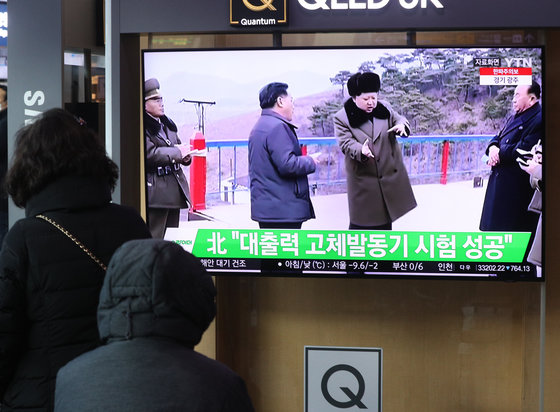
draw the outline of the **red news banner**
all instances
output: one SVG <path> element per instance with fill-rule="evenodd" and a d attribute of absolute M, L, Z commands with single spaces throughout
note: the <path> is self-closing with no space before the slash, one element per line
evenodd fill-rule
<path fill-rule="evenodd" d="M 479 67 L 480 79 L 480 85 L 532 85 L 532 68 L 528 67 L 504 67 L 506 68 L 498 67 Z"/>

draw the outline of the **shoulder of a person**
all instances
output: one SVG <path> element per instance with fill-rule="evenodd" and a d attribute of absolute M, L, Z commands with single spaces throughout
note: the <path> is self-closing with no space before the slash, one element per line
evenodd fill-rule
<path fill-rule="evenodd" d="M 524 131 L 533 130 L 542 126 L 542 112 L 539 108 L 534 110 L 528 110 L 522 113 L 518 121 L 525 126 Z M 517 129 L 522 132 L 524 129 Z"/>
<path fill-rule="evenodd" d="M 393 109 L 390 103 L 386 100 L 380 99 L 377 103 L 384 107 L 391 112 L 393 112 Z"/>
<path fill-rule="evenodd" d="M 118 212 L 127 213 L 134 215 L 140 216 L 136 209 L 130 206 L 112 202 L 110 203 L 109 204 L 109 208 L 113 209 Z"/>
<path fill-rule="evenodd" d="M 34 230 L 32 227 L 35 223 L 39 224 L 38 219 L 32 217 L 26 217 L 15 222 L 6 234 L 4 238 L 2 248 L 0 252 L 0 260 L 4 260 L 5 257 L 10 254 L 14 256 L 20 255 L 26 248 L 26 239 L 35 235 Z M 2 262 L 2 267 L 3 265 L 5 262 Z"/>
<path fill-rule="evenodd" d="M 262 120 L 267 122 L 270 123 L 279 124 L 288 122 L 282 117 L 282 116 L 271 109 L 265 109 L 262 111 L 261 118 Z"/>
<path fill-rule="evenodd" d="M 280 117 L 274 116 L 270 116 L 271 120 L 269 122 L 269 127 L 271 128 L 271 132 L 272 134 L 277 133 L 289 133 L 294 130 L 295 125 L 294 127 L 289 121 Z"/>
<path fill-rule="evenodd" d="M 130 206 L 113 203 L 110 203 L 108 206 L 110 211 L 115 215 L 120 218 L 127 219 L 127 222 L 132 222 L 140 224 L 145 226 L 145 223 L 143 219 L 136 209 Z"/>
<path fill-rule="evenodd" d="M 16 239 L 30 234 L 29 232 L 35 230 L 36 225 L 40 224 L 41 220 L 35 216 L 27 216 L 20 219 L 15 222 L 9 230 L 6 235 L 8 239 L 12 238 Z"/>
<path fill-rule="evenodd" d="M 237 373 L 230 368 L 230 367 L 219 361 L 208 357 L 196 351 L 192 351 L 192 359 L 199 363 L 200 365 L 204 365 L 204 367 L 223 377 L 227 377 L 231 379 L 241 379 Z"/>
<path fill-rule="evenodd" d="M 334 117 L 339 119 L 342 118 L 347 118 L 347 114 L 345 109 L 346 108 L 342 107 L 334 114 Z"/>
<path fill-rule="evenodd" d="M 523 119 L 521 120 L 526 120 L 537 121 L 542 119 L 542 111 L 541 104 L 537 103 L 524 111 L 520 114 L 517 115 L 517 117 Z"/>
<path fill-rule="evenodd" d="M 342 107 L 334 114 L 333 119 L 341 123 L 345 124 L 349 124 L 349 120 L 347 111 L 346 111 L 345 107 Z"/>
<path fill-rule="evenodd" d="M 178 130 L 177 126 L 176 125 L 170 118 L 164 115 L 165 116 L 160 117 L 160 119 L 165 126 L 170 130 L 173 132 L 177 132 Z"/>
<path fill-rule="evenodd" d="M 534 117 L 535 121 L 540 122 L 542 121 L 542 109 L 539 103 L 538 107 L 535 112 L 535 116 Z"/>

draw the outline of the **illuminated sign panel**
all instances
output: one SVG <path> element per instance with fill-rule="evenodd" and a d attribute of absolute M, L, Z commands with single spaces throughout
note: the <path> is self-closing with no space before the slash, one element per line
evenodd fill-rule
<path fill-rule="evenodd" d="M 426 277 L 501 280 L 543 280 L 542 271 L 528 257 L 539 215 L 528 209 L 530 198 L 524 204 L 508 202 L 497 215 L 486 217 L 486 193 L 492 193 L 490 182 L 492 168 L 485 157 L 489 144 L 510 118 L 515 87 L 529 80 L 542 83 L 543 49 L 539 47 L 514 48 L 484 47 L 381 48 L 371 47 L 352 48 L 302 48 L 148 50 L 143 53 L 143 79 L 158 78 L 165 103 L 165 113 L 176 123 L 181 142 L 190 142 L 193 150 L 202 150 L 184 170 L 190 177 L 190 193 L 196 218 L 182 218 L 177 227 L 167 229 L 165 238 L 176 242 L 199 258 L 204 266 L 214 274 L 291 276 Z M 380 98 L 410 121 L 411 136 L 398 138 L 399 149 L 386 155 L 400 157 L 410 179 L 417 206 L 402 216 L 394 219 L 391 230 L 349 230 L 351 193 L 348 189 L 349 166 L 336 136 L 334 119 L 349 99 L 346 85 L 349 75 L 357 68 L 374 70 L 381 78 Z M 249 147 L 251 131 L 261 115 L 258 96 L 263 85 L 276 81 L 286 82 L 294 99 L 293 123 L 303 152 L 318 159 L 315 171 L 307 177 L 315 218 L 304 221 L 300 229 L 262 228 L 251 216 L 251 206 L 260 199 L 274 198 L 274 194 L 257 197 L 251 183 Z M 535 196 L 527 175 L 512 158 L 511 169 L 517 173 L 529 196 Z M 151 207 L 149 188 L 160 181 L 147 177 L 147 206 Z M 523 159 L 534 148 L 531 142 L 519 147 Z M 270 208 L 274 219 L 291 206 Z M 502 224 L 499 220 L 516 212 L 521 215 Z M 530 139 L 547 141 L 541 133 L 533 133 Z M 213 102 L 203 111 L 198 108 L 199 102 Z"/>
<path fill-rule="evenodd" d="M 371 9 L 375 10 L 384 8 L 389 4 L 390 0 L 298 0 L 298 3 L 304 8 L 308 10 L 316 10 L 320 9 L 327 10 L 358 10 Z M 425 8 L 432 7 L 441 9 L 445 7 L 440 0 L 398 0 L 399 6 L 407 10 L 418 8 L 427 9 Z M 397 0 L 393 0 L 396 4 Z"/>
<path fill-rule="evenodd" d="M 287 22 L 287 0 L 230 0 L 230 24 L 233 26 L 245 27 L 260 26 L 270 26 L 285 25 Z"/>

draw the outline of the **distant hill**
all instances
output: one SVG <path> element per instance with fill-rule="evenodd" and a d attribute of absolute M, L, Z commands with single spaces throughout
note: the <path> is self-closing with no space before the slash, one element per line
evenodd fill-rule
<path fill-rule="evenodd" d="M 223 119 L 211 121 L 208 117 L 205 122 L 205 135 L 207 140 L 230 140 L 228 139 L 242 140 L 247 139 L 252 128 L 260 116 L 261 110 L 259 109 L 253 111 Z M 336 91 L 331 90 L 303 97 L 299 97 L 295 96 L 295 106 L 293 123 L 298 127 L 297 133 L 299 137 L 305 137 L 312 136 L 310 129 L 311 123 L 308 118 L 313 112 L 313 106 L 318 104 L 322 101 L 332 98 Z M 189 123 L 180 126 L 180 131 L 182 136 L 190 136 L 197 124 Z"/>

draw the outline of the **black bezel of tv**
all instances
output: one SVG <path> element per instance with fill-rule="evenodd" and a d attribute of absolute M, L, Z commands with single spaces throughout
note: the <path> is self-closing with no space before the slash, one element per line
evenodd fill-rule
<path fill-rule="evenodd" d="M 337 75 L 343 74 L 342 79 L 359 70 L 358 60 L 346 59 L 346 54 L 366 53 L 360 64 L 370 64 L 381 77 L 380 99 L 387 99 L 393 107 L 413 121 L 418 112 L 425 115 L 418 107 L 423 103 L 420 98 L 433 104 L 439 104 L 440 121 L 454 112 L 441 114 L 441 110 L 455 102 L 447 95 L 441 94 L 441 90 L 427 89 L 402 104 L 399 100 L 411 91 L 395 88 L 399 83 L 398 75 L 388 79 L 389 65 L 399 61 L 403 64 L 397 71 L 414 69 L 414 59 L 432 52 L 446 54 L 450 63 L 462 53 L 464 59 L 469 52 L 471 57 L 502 59 L 497 67 L 504 67 L 505 58 L 522 67 L 527 63 L 518 56 L 520 52 L 537 53 L 541 67 L 533 67 L 532 77 L 542 83 L 544 67 L 544 46 L 512 47 L 495 46 L 473 47 L 439 46 L 398 46 L 390 47 L 368 46 L 334 46 L 330 47 L 242 48 L 212 49 L 151 49 L 142 51 L 142 80 L 152 77 L 158 78 L 166 104 L 166 114 L 177 123 L 182 143 L 201 128 L 201 111 L 203 115 L 202 126 L 205 130 L 208 168 L 216 168 L 223 174 L 218 164 L 223 164 L 222 151 L 230 150 L 242 140 L 247 138 L 250 130 L 260 113 L 257 94 L 261 86 L 273 81 L 288 82 L 290 93 L 295 97 L 296 111 L 294 122 L 299 125 L 298 133 L 299 141 L 308 148 L 321 151 L 327 139 L 323 136 L 309 136 L 305 134 L 322 127 L 329 128 L 323 124 L 317 125 L 309 118 L 313 113 L 312 107 L 298 107 L 298 102 L 309 103 L 319 109 L 325 108 L 325 99 L 330 99 L 344 87 Z M 225 222 L 221 228 L 216 225 L 204 227 L 205 219 L 213 215 L 205 209 L 189 213 L 189 222 L 183 221 L 186 215 L 183 211 L 180 229 L 169 229 L 166 238 L 177 242 L 200 258 L 212 275 L 326 277 L 456 279 L 504 281 L 544 281 L 543 270 L 527 263 L 526 259 L 531 243 L 527 243 L 525 257 L 522 262 L 501 261 L 476 263 L 468 269 L 464 268 L 473 261 L 453 261 L 452 270 L 445 269 L 446 260 L 390 260 L 376 259 L 370 256 L 363 259 L 328 258 L 288 259 L 284 258 L 274 259 L 267 256 L 258 255 L 250 259 L 228 254 L 221 255 L 214 250 L 202 256 L 196 253 L 194 237 L 182 235 L 181 231 L 196 225 L 198 232 L 219 232 L 223 228 L 231 236 L 250 238 L 251 234 L 261 235 L 265 232 L 279 236 L 283 233 L 287 239 L 290 231 L 258 229 L 257 222 L 252 222 L 251 226 L 230 227 L 232 222 Z M 470 118 L 462 112 L 462 120 L 448 126 L 449 131 L 443 131 L 436 137 L 430 133 L 430 125 L 421 125 L 420 129 L 426 133 L 416 133 L 413 125 L 411 140 L 401 140 L 407 169 L 413 165 L 414 151 L 417 155 L 420 150 L 434 150 L 441 155 L 442 148 L 438 148 L 447 140 L 450 147 L 465 145 L 463 152 L 485 148 L 487 143 L 475 146 L 473 136 L 488 140 L 499 131 L 508 116 L 503 114 L 510 106 L 514 87 L 506 84 L 483 87 L 477 82 L 468 84 L 476 97 L 462 95 L 467 105 L 459 106 L 455 117 L 459 117 L 460 111 L 470 111 L 474 117 Z M 489 169 L 486 165 L 486 172 L 477 165 L 475 170 L 451 170 L 447 176 L 446 184 L 441 185 L 441 164 L 437 174 L 417 176 L 408 171 L 416 193 L 420 185 L 438 185 L 448 187 L 459 182 L 454 179 L 461 179 L 464 186 L 471 185 L 477 196 L 481 208 L 480 191 L 485 191 Z M 207 184 L 207 198 L 222 208 L 236 196 L 238 200 L 248 196 L 248 190 L 243 191 L 244 182 L 248 188 L 248 180 L 233 170 L 234 183 L 229 178 L 226 193 L 222 190 L 225 186 L 220 175 L 217 190 L 215 182 Z M 448 226 L 438 229 L 407 229 L 407 225 L 414 220 L 427 221 L 423 219 L 407 219 L 407 215 L 393 223 L 393 231 L 384 235 L 418 232 L 443 236 L 468 232 L 486 235 L 492 232 L 481 232 L 471 224 L 469 229 L 453 229 Z M 336 69 L 319 82 L 315 92 L 312 84 L 318 75 L 307 66 L 302 69 L 303 64 L 325 69 L 323 62 L 317 57 L 317 53 L 324 55 L 330 54 L 329 60 Z M 316 226 L 307 229 L 309 222 L 304 222 L 300 233 L 326 231 L 332 237 L 349 235 L 347 228 L 339 225 L 333 230 Z M 457 74 L 480 80 L 479 68 L 471 61 L 464 61 L 464 70 Z M 162 63 L 160 68 L 152 67 L 151 56 L 157 56 L 160 61 L 164 54 L 169 54 L 176 64 Z M 328 161 L 331 165 L 337 162 L 335 156 L 343 156 L 331 138 L 328 146 L 335 150 L 329 151 Z M 415 136 L 422 136 L 432 149 L 412 149 Z M 453 227 L 461 226 L 459 220 L 467 225 L 465 216 L 458 214 L 453 218 Z M 332 192 L 322 180 L 318 185 L 310 178 L 310 186 Z M 250 202 L 246 199 L 244 217 L 236 216 L 230 220 L 246 221 Z M 339 195 L 344 182 L 338 181 L 333 183 L 335 195 Z M 493 89 L 484 101 L 480 94 L 481 88 Z M 228 139 L 215 139 L 232 130 L 238 130 Z M 277 67 L 284 67 L 284 76 L 277 74 Z M 492 62 L 486 61 L 481 67 L 497 66 Z M 223 211 L 215 220 L 220 221 L 228 213 Z M 217 140 L 228 141 L 219 150 Z M 482 158 L 484 152 L 479 152 L 469 158 Z M 245 73 L 244 83 L 239 81 L 239 72 Z M 408 115 L 406 109 L 418 110 L 415 115 Z M 290 64 L 288 54 L 292 54 L 296 64 Z M 212 59 L 220 55 L 222 59 L 219 65 Z M 335 267 L 324 268 L 334 262 L 343 263 Z M 457 135 L 455 141 L 440 137 Z M 503 95 L 496 92 L 504 87 L 508 89 Z M 404 56 L 411 50 L 416 51 L 417 55 Z M 445 217 L 436 212 L 435 218 L 439 220 Z M 249 62 L 247 55 L 259 56 Z M 344 69 L 337 66 L 341 62 L 347 62 Z M 146 204 L 148 209 L 147 183 L 145 180 L 146 194 Z M 348 98 L 345 88 L 345 94 L 338 104 Z M 280 56 L 277 60 L 271 59 L 270 54 Z M 544 250 L 544 235 L 542 235 L 541 250 Z M 219 112 L 220 106 L 226 106 L 226 110 Z M 482 188 L 476 187 L 482 178 Z M 434 198 L 428 193 L 422 198 Z M 460 90 L 457 80 L 453 86 Z M 422 166 L 415 164 L 415 168 L 419 171 Z M 380 57 L 385 57 L 384 63 L 380 63 Z M 300 70 L 299 79 L 297 73 L 291 73 L 296 70 Z M 374 61 L 368 56 L 373 56 L 379 59 Z M 540 102 L 544 109 L 544 96 Z M 325 85 L 331 81 L 331 89 Z M 318 197 L 312 196 L 314 204 Z M 376 269 L 370 265 L 375 261 Z M 544 213 L 542 213 L 543 225 L 544 232 Z M 262 67 L 257 67 L 258 62 L 262 63 Z M 184 171 L 188 179 L 188 169 Z M 211 235 L 205 234 L 203 240 Z M 303 112 L 297 117 L 297 111 Z M 460 134 L 455 130 L 464 130 Z M 235 152 L 234 156 L 243 156 Z M 389 84 L 393 89 L 387 90 Z M 241 70 L 237 67 L 241 62 Z M 357 266 L 349 266 L 355 262 Z M 408 148 L 411 154 L 406 154 Z"/>

